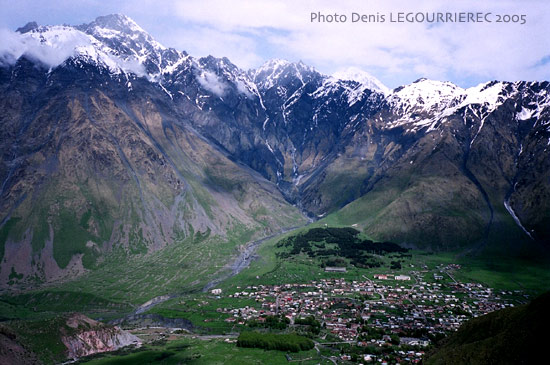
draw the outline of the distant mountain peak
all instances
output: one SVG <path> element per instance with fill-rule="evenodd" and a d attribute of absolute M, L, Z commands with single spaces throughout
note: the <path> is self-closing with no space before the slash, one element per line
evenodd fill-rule
<path fill-rule="evenodd" d="M 428 80 L 426 77 L 422 77 L 412 82 L 413 84 L 416 83 L 420 83 L 425 81 L 429 81 Z"/>
<path fill-rule="evenodd" d="M 385 86 L 382 82 L 367 72 L 363 70 L 356 67 L 350 67 L 334 73 L 331 77 L 341 80 L 350 81 L 354 81 L 369 89 L 381 92 L 386 95 L 389 94 L 390 90 L 389 88 Z"/>
<path fill-rule="evenodd" d="M 129 17 L 125 15 L 119 14 L 108 14 L 110 15 L 101 16 L 97 17 L 94 21 L 86 25 L 93 26 L 98 26 L 102 28 L 110 29 L 129 33 L 133 33 L 137 32 L 146 33 L 144 29 L 139 26 L 134 20 Z"/>
<path fill-rule="evenodd" d="M 266 71 L 270 70 L 274 71 L 286 69 L 291 69 L 296 72 L 317 72 L 313 67 L 307 65 L 301 61 L 296 62 L 292 62 L 284 59 L 275 58 L 268 60 L 257 69 L 255 70 L 257 73 Z"/>
<path fill-rule="evenodd" d="M 100 16 L 88 24 L 82 24 L 76 28 L 98 40 L 112 50 L 112 54 L 125 60 L 136 60 L 145 67 L 146 73 L 155 78 L 167 70 L 172 68 L 180 60 L 186 56 L 186 54 L 166 47 L 157 41 L 133 20 L 125 15 L 117 14 L 110 14 L 112 15 Z"/>
<path fill-rule="evenodd" d="M 135 42 L 140 43 L 147 43 L 157 49 L 162 50 L 167 48 L 158 42 L 133 20 L 125 15 L 117 14 L 112 14 L 110 15 L 102 16 L 98 17 L 93 21 L 87 24 L 83 24 L 77 27 L 76 28 L 94 36 L 96 38 L 104 41 L 119 40 L 129 43 Z"/>
<path fill-rule="evenodd" d="M 258 68 L 258 70 L 263 69 L 286 67 L 292 64 L 293 63 L 285 59 L 278 58 L 274 58 L 266 61 Z"/>
<path fill-rule="evenodd" d="M 30 22 L 29 22 L 25 25 L 23 27 L 17 28 L 16 32 L 23 34 L 33 30 L 39 27 L 39 26 L 36 21 L 32 21 Z"/>
<path fill-rule="evenodd" d="M 392 93 L 392 99 L 406 100 L 410 104 L 420 104 L 429 109 L 429 108 L 435 104 L 439 104 L 441 101 L 456 98 L 464 93 L 464 89 L 450 82 L 437 81 L 424 78 L 421 78 L 410 84 L 395 89 Z"/>
<path fill-rule="evenodd" d="M 313 67 L 307 65 L 300 61 L 298 63 L 282 59 L 272 59 L 267 61 L 257 69 L 251 71 L 254 81 L 258 83 L 261 88 L 271 88 L 282 83 L 296 79 L 303 85 L 309 81 L 314 77 L 320 75 Z"/>

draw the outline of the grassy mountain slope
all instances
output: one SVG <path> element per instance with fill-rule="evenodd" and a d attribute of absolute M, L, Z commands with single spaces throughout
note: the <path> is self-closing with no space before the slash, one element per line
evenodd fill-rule
<path fill-rule="evenodd" d="M 505 207 L 505 202 L 510 202 L 519 216 L 524 217 L 519 196 L 529 190 L 520 186 L 535 178 L 538 182 L 544 175 L 542 171 L 530 173 L 529 178 L 522 178 L 526 171 L 532 171 L 534 161 L 516 157 L 516 148 L 522 138 L 525 142 L 537 137 L 518 130 L 519 126 L 514 120 L 513 110 L 495 112 L 473 142 L 466 137 L 474 128 L 461 118 L 452 116 L 438 129 L 411 139 L 406 134 L 396 137 L 386 133 L 374 133 L 368 128 L 355 134 L 344 151 L 331 161 L 320 176 L 305 186 L 305 196 L 316 198 L 309 200 L 329 214 L 324 220 L 330 224 L 349 225 L 356 224 L 376 240 L 390 240 L 414 247 L 435 250 L 464 250 L 501 255 L 506 254 L 535 256 L 547 251 L 543 229 L 528 236 Z M 527 229 L 545 219 L 542 214 L 529 220 L 521 218 Z M 541 151 L 522 151 L 526 156 L 541 156 Z M 345 202 L 340 210 L 329 207 L 335 202 Z M 540 195 L 546 194 L 547 187 L 539 183 Z M 537 163 L 544 165 L 543 158 L 539 158 Z M 361 145 L 369 148 L 361 150 Z"/>
<path fill-rule="evenodd" d="M 547 331 L 550 324 L 550 316 L 547 310 L 550 304 L 550 291 L 533 300 L 530 304 L 514 308 L 510 308 L 494 312 L 484 316 L 470 320 L 451 336 L 427 358 L 426 364 L 529 364 L 536 363 L 545 357 Z"/>
<path fill-rule="evenodd" d="M 197 235 L 219 237 L 212 240 L 221 244 L 235 238 L 234 232 L 250 237 L 265 235 L 303 220 L 298 210 L 287 203 L 274 185 L 249 168 L 233 161 L 224 153 L 195 132 L 178 114 L 166 106 L 163 91 L 143 79 L 139 92 L 127 94 L 126 85 L 94 73 L 81 83 L 77 83 L 61 69 L 49 76 L 60 89 L 38 88 L 23 98 L 13 82 L 5 85 L 2 109 L 10 111 L 2 116 L 2 125 L 17 136 L 3 140 L 3 150 L 16 156 L 11 163 L 2 167 L 4 198 L 1 203 L 4 223 L 0 232 L 2 260 L 0 274 L 0 283 L 23 286 L 78 276 L 98 267 L 109 257 L 141 257 Z M 29 64 L 23 77 L 38 72 Z M 209 264 L 223 264 L 224 258 L 218 255 L 220 262 L 214 261 Z M 96 88 L 98 82 L 106 83 L 108 87 Z M 233 246 L 228 250 L 221 248 L 220 252 L 232 252 Z"/>

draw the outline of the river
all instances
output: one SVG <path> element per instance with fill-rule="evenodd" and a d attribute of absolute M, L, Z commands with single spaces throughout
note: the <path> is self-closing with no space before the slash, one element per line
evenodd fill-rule
<path fill-rule="evenodd" d="M 268 240 L 288 232 L 308 225 L 310 222 L 303 225 L 284 229 L 277 233 L 247 243 L 236 258 L 225 266 L 221 273 L 219 274 L 211 280 L 203 287 L 202 292 L 206 292 L 213 288 L 222 282 L 236 275 L 249 266 L 252 261 L 257 258 L 256 251 L 259 245 Z M 120 323 L 128 319 L 137 320 L 143 316 L 145 319 L 145 313 L 154 307 L 170 299 L 187 295 L 189 293 L 173 293 L 155 297 L 138 307 L 134 312 L 123 319 L 114 322 Z"/>

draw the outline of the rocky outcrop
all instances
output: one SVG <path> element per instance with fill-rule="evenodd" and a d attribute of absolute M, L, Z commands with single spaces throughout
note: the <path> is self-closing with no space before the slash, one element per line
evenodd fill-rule
<path fill-rule="evenodd" d="M 141 346 L 141 340 L 137 337 L 122 329 L 116 326 L 111 326 L 100 323 L 80 314 L 75 314 L 67 319 L 68 330 L 66 335 L 62 336 L 61 340 L 68 349 L 67 357 L 73 359 L 98 353 L 113 351 L 128 346 Z"/>

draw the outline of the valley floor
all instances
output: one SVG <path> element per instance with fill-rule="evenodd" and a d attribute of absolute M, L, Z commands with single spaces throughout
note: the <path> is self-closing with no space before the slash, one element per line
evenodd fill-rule
<path fill-rule="evenodd" d="M 349 268 L 344 272 L 334 272 L 320 267 L 308 258 L 299 256 L 283 262 L 278 261 L 271 269 L 263 260 L 269 259 L 264 255 L 248 269 L 209 292 L 171 299 L 153 308 L 150 312 L 166 318 L 184 318 L 192 322 L 191 335 L 184 331 L 163 327 L 133 330 L 136 334 L 153 344 L 163 343 L 137 353 L 120 357 L 109 355 L 90 363 L 118 363 L 137 356 L 166 356 L 161 363 L 176 363 L 182 356 L 192 363 L 286 363 L 290 361 L 305 361 L 304 363 L 344 363 L 352 360 L 398 362 L 419 362 L 436 341 L 457 330 L 464 321 L 496 310 L 526 303 L 534 292 L 515 280 L 505 281 L 500 273 L 454 262 L 451 254 L 436 255 L 414 252 L 409 255 L 383 257 L 384 266 L 370 269 Z M 237 347 L 235 341 L 241 331 L 252 331 L 276 333 L 298 333 L 315 340 L 315 349 L 297 354 Z M 400 261 L 401 269 L 391 269 L 388 262 Z M 172 351 L 182 343 L 186 346 L 184 351 Z M 532 285 L 531 281 L 525 279 L 525 285 Z M 509 283 L 506 289 L 500 283 Z M 484 280 L 496 285 L 491 287 Z"/>
<path fill-rule="evenodd" d="M 180 291 L 147 308 L 136 317 L 127 317 L 131 313 L 136 313 L 132 300 L 121 302 L 112 297 L 75 292 L 76 282 L 54 289 L 12 297 L 2 296 L 3 314 L 23 318 L 43 317 L 61 312 L 81 311 L 96 318 L 112 319 L 145 341 L 140 349 L 129 348 L 81 359 L 80 362 L 94 364 L 175 363 L 220 364 L 291 363 L 343 363 L 351 361 L 419 362 L 437 341 L 454 331 L 467 320 L 500 309 L 524 304 L 545 289 L 550 280 L 550 272 L 544 264 L 524 264 L 519 260 L 488 260 L 461 256 L 454 253 L 431 253 L 416 251 L 377 254 L 373 256 L 379 264 L 369 267 L 326 268 L 319 258 L 301 253 L 282 259 L 280 241 L 291 234 L 287 234 L 261 243 L 249 267 L 211 287 L 208 291 Z M 294 353 L 237 346 L 236 341 L 242 331 L 277 334 L 294 333 L 313 339 L 315 349 Z"/>

